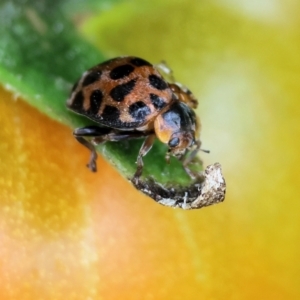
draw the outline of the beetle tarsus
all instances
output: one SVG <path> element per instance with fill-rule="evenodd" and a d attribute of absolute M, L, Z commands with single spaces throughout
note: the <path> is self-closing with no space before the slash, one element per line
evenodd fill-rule
<path fill-rule="evenodd" d="M 132 181 L 134 184 L 138 184 L 138 183 L 140 179 L 140 177 L 142 173 L 142 169 L 138 168 L 135 173 L 132 179 Z"/>
<path fill-rule="evenodd" d="M 90 160 L 88 164 L 87 163 L 87 167 L 91 170 L 89 171 L 96 172 L 97 172 L 97 156 L 98 158 L 96 151 L 92 151 L 91 154 Z"/>

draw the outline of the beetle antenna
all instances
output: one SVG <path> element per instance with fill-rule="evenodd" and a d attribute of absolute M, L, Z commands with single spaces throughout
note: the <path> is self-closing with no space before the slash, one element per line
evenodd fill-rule
<path fill-rule="evenodd" d="M 206 153 L 210 153 L 210 150 L 200 149 L 199 150 Z"/>

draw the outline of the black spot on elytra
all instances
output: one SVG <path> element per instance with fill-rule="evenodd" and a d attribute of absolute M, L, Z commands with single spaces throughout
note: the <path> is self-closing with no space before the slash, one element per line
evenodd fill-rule
<path fill-rule="evenodd" d="M 92 84 L 100 79 L 102 72 L 98 70 L 99 71 L 92 71 L 88 74 L 87 74 L 82 83 L 82 85 L 83 87 L 88 85 Z"/>
<path fill-rule="evenodd" d="M 106 105 L 103 111 L 102 115 L 105 120 L 109 122 L 118 122 L 120 115 L 119 109 L 113 106 L 107 105 Z"/>
<path fill-rule="evenodd" d="M 131 73 L 132 73 L 135 68 L 132 66 L 128 64 L 126 64 L 114 68 L 110 73 L 110 78 L 114 80 L 120 79 L 126 77 Z"/>
<path fill-rule="evenodd" d="M 149 81 L 151 85 L 152 86 L 157 89 L 159 90 L 163 90 L 167 88 L 168 86 L 167 84 L 162 78 L 155 75 L 149 75 Z"/>
<path fill-rule="evenodd" d="M 75 110 L 81 110 L 83 106 L 84 98 L 83 94 L 81 91 L 77 93 L 73 99 L 72 104 L 71 102 L 70 108 L 74 109 Z"/>
<path fill-rule="evenodd" d="M 166 106 L 166 102 L 162 98 L 155 94 L 150 94 L 150 99 L 156 109 L 160 109 L 159 110 Z"/>
<path fill-rule="evenodd" d="M 93 91 L 90 97 L 90 107 L 88 111 L 89 113 L 94 115 L 98 114 L 99 109 L 101 105 L 103 98 L 103 94 L 100 89 L 99 91 L 98 89 Z"/>
<path fill-rule="evenodd" d="M 135 85 L 136 80 L 132 80 L 126 83 L 122 84 L 121 84 L 115 87 L 110 91 L 110 95 L 114 101 L 120 102 L 124 100 L 127 95 L 132 91 Z"/>
<path fill-rule="evenodd" d="M 143 102 L 142 101 L 138 101 L 129 106 L 129 112 L 132 117 L 136 120 L 139 121 L 144 120 L 146 116 L 150 114 L 151 112 L 150 108 Z"/>
<path fill-rule="evenodd" d="M 130 64 L 131 63 L 136 66 L 138 67 L 143 66 L 152 66 L 152 64 L 151 64 L 145 60 L 140 58 L 134 58 L 130 60 Z"/>

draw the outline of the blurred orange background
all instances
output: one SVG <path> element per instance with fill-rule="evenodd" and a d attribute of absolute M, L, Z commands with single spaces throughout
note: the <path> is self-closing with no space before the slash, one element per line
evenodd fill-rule
<path fill-rule="evenodd" d="M 300 62 L 299 17 L 300 5 L 297 1 L 270 0 L 265 2 L 228 0 L 205 3 L 193 1 L 135 1 L 121 3 L 96 16 L 90 17 L 78 25 L 81 33 L 110 57 L 121 55 L 138 55 L 154 63 L 165 59 L 173 69 L 177 80 L 187 85 L 199 99 L 198 112 L 203 125 L 202 135 L 203 147 L 211 150 L 211 155 L 202 154 L 205 165 L 220 161 L 227 183 L 227 195 L 224 203 L 194 211 L 184 211 L 163 207 L 138 192 L 109 165 L 100 158 L 98 174 L 91 174 L 85 166 L 88 152 L 74 140 L 71 129 L 55 122 L 3 89 L 0 92 L 0 169 L 1 173 L 0 184 L 0 299 L 258 299 L 300 299 L 299 279 L 300 273 L 299 165 L 300 107 Z"/>

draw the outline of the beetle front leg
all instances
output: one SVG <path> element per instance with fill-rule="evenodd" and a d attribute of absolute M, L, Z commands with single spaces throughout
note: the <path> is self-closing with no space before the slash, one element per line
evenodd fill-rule
<path fill-rule="evenodd" d="M 151 134 L 146 138 L 141 147 L 137 158 L 137 169 L 134 175 L 133 180 L 135 181 L 136 185 L 139 179 L 142 174 L 144 164 L 143 163 L 143 157 L 150 151 L 152 147 L 156 136 L 154 135 L 156 134 Z"/>
<path fill-rule="evenodd" d="M 199 140 L 197 140 L 194 145 L 195 145 L 195 148 L 190 152 L 188 156 L 182 158 L 182 164 L 185 171 L 193 180 L 199 177 L 199 175 L 194 173 L 189 167 L 190 164 L 192 164 L 194 159 L 195 159 L 198 152 L 201 151 L 208 153 L 210 152 L 208 150 L 204 150 L 200 148 L 201 146 L 201 141 Z"/>

